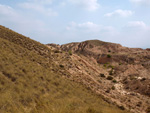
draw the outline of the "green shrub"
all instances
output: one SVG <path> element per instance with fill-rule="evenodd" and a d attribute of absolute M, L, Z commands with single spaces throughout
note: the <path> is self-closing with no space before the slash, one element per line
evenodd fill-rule
<path fill-rule="evenodd" d="M 112 69 L 114 69 L 114 66 L 111 66 Z"/>
<path fill-rule="evenodd" d="M 114 66 L 110 65 L 107 67 L 110 68 L 114 69 Z"/>
<path fill-rule="evenodd" d="M 111 55 L 109 54 L 108 53 L 107 58 L 111 58 Z"/>
<path fill-rule="evenodd" d="M 105 67 L 107 67 L 107 64 L 102 65 Z"/>
<path fill-rule="evenodd" d="M 112 69 L 109 73 L 109 75 L 113 75 L 113 71 Z"/>
<path fill-rule="evenodd" d="M 72 51 L 70 50 L 68 51 L 69 55 L 72 55 Z"/>
<path fill-rule="evenodd" d="M 115 86 L 111 86 L 113 87 L 110 89 L 115 90 Z"/>
<path fill-rule="evenodd" d="M 111 82 L 116 83 L 117 83 L 117 81 L 115 79 Z"/>

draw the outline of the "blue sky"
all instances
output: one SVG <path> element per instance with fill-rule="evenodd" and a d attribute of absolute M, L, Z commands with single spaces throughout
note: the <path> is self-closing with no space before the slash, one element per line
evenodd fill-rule
<path fill-rule="evenodd" d="M 92 39 L 96 39 L 109 42 L 119 43 L 124 46 L 133 47 L 150 48 L 150 0 L 90 0 L 0 0 L 0 24 L 33 39 L 45 44 L 48 43 L 52 43 L 63 44 L 71 42 L 78 42 Z"/>

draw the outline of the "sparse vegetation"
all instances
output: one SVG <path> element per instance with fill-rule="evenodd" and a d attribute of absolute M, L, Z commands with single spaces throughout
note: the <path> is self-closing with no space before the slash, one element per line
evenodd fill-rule
<path fill-rule="evenodd" d="M 74 56 L 76 55 L 80 55 L 84 61 L 84 63 L 79 61 L 78 63 L 78 57 L 77 59 L 73 61 L 75 62 L 77 66 L 72 66 L 74 69 L 71 68 L 77 76 L 79 76 L 77 81 L 87 85 L 95 92 L 100 92 L 104 95 L 108 96 L 108 102 L 110 98 L 113 100 L 115 99 L 116 102 L 121 104 L 128 109 L 131 110 L 136 113 L 139 112 L 143 113 L 142 112 L 146 111 L 146 107 L 149 106 L 150 102 L 149 96 L 150 94 L 150 87 L 148 87 L 150 82 L 149 72 L 150 70 L 150 61 L 149 63 L 150 55 L 150 51 L 146 51 L 145 49 L 135 48 L 130 48 L 122 46 L 119 44 L 109 43 L 96 40 L 81 42 L 66 44 L 63 45 L 63 49 L 68 52 L 69 50 L 73 50 L 75 55 Z M 111 75 L 114 78 L 111 80 L 107 80 L 107 76 Z M 104 78 L 101 77 L 100 73 L 104 73 L 106 77 Z M 116 87 L 116 91 L 111 89 L 113 85 Z M 81 76 L 79 72 L 78 74 L 78 70 L 81 71 L 82 75 Z M 142 103 L 142 105 L 139 104 L 140 100 Z M 91 79 L 92 79 L 94 80 L 93 84 Z M 147 79 L 141 79 L 145 77 Z M 88 79 L 90 80 L 85 80 L 84 78 Z M 97 86 L 94 84 L 97 82 Z M 125 81 L 123 79 L 127 78 Z M 70 58 L 74 59 L 73 57 Z M 144 64 L 143 66 L 141 65 Z"/>
<path fill-rule="evenodd" d="M 105 67 L 107 67 L 107 64 L 102 65 Z"/>
<path fill-rule="evenodd" d="M 113 70 L 112 68 L 109 72 L 109 75 L 113 75 Z"/>
<path fill-rule="evenodd" d="M 115 86 L 111 86 L 113 87 L 110 89 L 115 90 Z"/>
<path fill-rule="evenodd" d="M 117 83 L 117 81 L 115 79 L 111 82 L 116 83 Z"/>
<path fill-rule="evenodd" d="M 147 78 L 142 78 L 141 81 L 145 81 L 146 79 Z"/>
<path fill-rule="evenodd" d="M 59 50 L 55 50 L 54 53 L 60 53 L 60 51 Z"/>
<path fill-rule="evenodd" d="M 100 76 L 100 77 L 104 77 L 105 79 L 105 75 L 101 73 Z"/>
<path fill-rule="evenodd" d="M 112 57 L 109 53 L 107 56 L 107 58 L 111 58 Z"/>
<path fill-rule="evenodd" d="M 60 64 L 59 66 L 62 68 L 64 68 L 64 65 Z"/>
<path fill-rule="evenodd" d="M 107 64 L 102 65 L 107 68 L 111 68 L 113 70 L 115 67 L 109 63 L 105 63 Z"/>
<path fill-rule="evenodd" d="M 72 55 L 72 51 L 70 50 L 68 51 L 69 55 Z"/>
<path fill-rule="evenodd" d="M 101 111 L 97 112 L 96 110 L 92 108 L 88 108 L 86 111 L 86 113 L 103 113 Z"/>
<path fill-rule="evenodd" d="M 113 77 L 112 76 L 108 76 L 107 79 L 108 80 L 113 80 Z"/>
<path fill-rule="evenodd" d="M 125 107 L 124 106 L 120 106 L 118 107 L 122 110 L 125 110 Z"/>
<path fill-rule="evenodd" d="M 0 103 L 0 113 L 87 113 L 117 113 L 115 112 L 122 113 L 128 113 L 117 108 L 117 107 L 107 103 L 98 96 L 94 94 L 89 90 L 88 90 L 83 86 L 77 83 L 71 81 L 61 76 L 63 76 L 59 71 L 63 70 L 64 74 L 68 75 L 62 67 L 65 65 L 59 65 L 60 63 L 56 64 L 53 60 L 55 57 L 51 50 L 45 46 L 39 43 L 28 38 L 18 34 L 10 30 L 0 26 L 0 98 L 1 96 Z"/>
<path fill-rule="evenodd" d="M 146 111 L 146 113 L 150 113 L 150 106 L 149 106 Z"/>
<path fill-rule="evenodd" d="M 114 66 L 110 65 L 107 67 L 110 68 L 113 70 L 114 68 Z"/>

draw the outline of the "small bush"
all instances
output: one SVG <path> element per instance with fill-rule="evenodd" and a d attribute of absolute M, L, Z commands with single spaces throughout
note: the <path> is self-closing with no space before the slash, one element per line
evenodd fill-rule
<path fill-rule="evenodd" d="M 105 75 L 101 73 L 100 76 L 101 77 L 105 77 Z"/>
<path fill-rule="evenodd" d="M 59 50 L 55 50 L 54 53 L 59 53 L 60 51 Z"/>
<path fill-rule="evenodd" d="M 62 68 L 64 68 L 64 65 L 60 64 L 59 66 Z"/>
<path fill-rule="evenodd" d="M 142 103 L 141 101 L 139 102 L 138 102 L 136 106 L 141 107 Z"/>
<path fill-rule="evenodd" d="M 102 65 L 105 67 L 107 67 L 107 64 Z"/>
<path fill-rule="evenodd" d="M 69 55 L 72 55 L 72 51 L 70 50 L 68 51 Z"/>
<path fill-rule="evenodd" d="M 111 86 L 113 87 L 110 89 L 115 90 L 115 86 Z"/>
<path fill-rule="evenodd" d="M 117 81 L 115 79 L 111 82 L 116 83 L 117 83 Z"/>
<path fill-rule="evenodd" d="M 120 106 L 118 107 L 122 110 L 125 110 L 124 106 Z"/>
<path fill-rule="evenodd" d="M 150 113 L 150 106 L 149 106 L 146 111 L 146 113 Z"/>
<path fill-rule="evenodd" d="M 110 89 L 108 89 L 104 92 L 109 93 L 110 93 Z"/>
<path fill-rule="evenodd" d="M 109 54 L 108 53 L 107 58 L 111 58 L 111 55 Z"/>
<path fill-rule="evenodd" d="M 86 113 L 100 113 L 102 112 L 97 112 L 96 110 L 92 108 L 88 108 L 86 111 Z"/>
<path fill-rule="evenodd" d="M 114 66 L 111 66 L 112 69 L 114 69 Z"/>
<path fill-rule="evenodd" d="M 114 66 L 110 65 L 107 67 L 110 68 L 114 69 Z"/>
<path fill-rule="evenodd" d="M 113 80 L 113 77 L 112 76 L 108 76 L 107 79 L 108 80 Z"/>
<path fill-rule="evenodd" d="M 145 81 L 146 79 L 147 78 L 142 78 L 141 81 Z"/>
<path fill-rule="evenodd" d="M 112 69 L 109 73 L 109 75 L 113 75 L 113 71 Z"/>

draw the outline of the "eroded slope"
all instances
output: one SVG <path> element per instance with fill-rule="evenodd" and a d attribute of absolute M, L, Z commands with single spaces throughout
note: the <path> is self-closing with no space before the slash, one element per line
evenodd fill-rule
<path fill-rule="evenodd" d="M 83 84 L 90 89 L 91 89 L 98 94 L 100 94 L 112 102 L 116 103 L 119 106 L 123 106 L 127 109 L 132 111 L 136 113 L 146 113 L 149 111 L 150 97 L 149 93 L 150 89 L 149 85 L 150 75 L 149 77 L 150 67 L 150 51 L 141 49 L 139 48 L 130 48 L 124 47 L 118 44 L 109 43 L 96 40 L 91 40 L 93 41 L 87 41 L 79 43 L 74 43 L 66 44 L 61 46 L 57 45 L 51 45 L 50 43 L 49 47 L 51 47 L 65 51 L 72 54 L 71 56 L 70 54 L 71 59 L 68 59 L 66 64 L 66 61 L 60 61 L 64 66 L 71 74 L 71 79 L 75 81 Z"/>
<path fill-rule="evenodd" d="M 71 76 L 71 75 L 63 65 L 63 61 L 70 59 L 70 55 L 68 53 L 64 53 L 47 48 L 46 46 L 39 43 L 16 33 L 4 27 L 0 26 L 0 97 L 1 95 L 0 104 L 0 112 L 3 113 L 128 113 L 125 111 L 123 111 L 112 105 L 107 103 L 101 99 L 101 97 L 96 95 L 89 90 L 75 82 L 66 79 L 66 77 Z"/>

